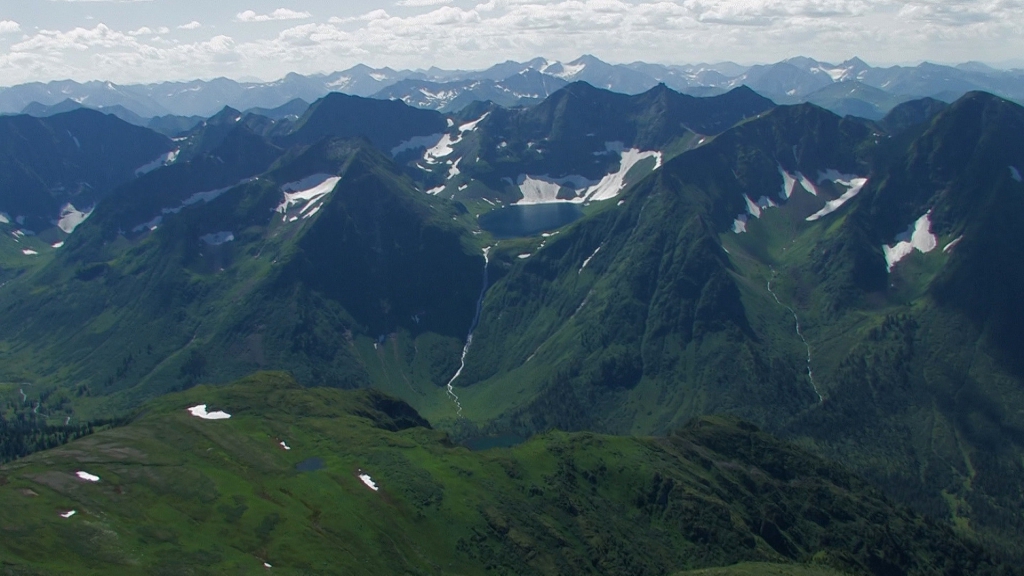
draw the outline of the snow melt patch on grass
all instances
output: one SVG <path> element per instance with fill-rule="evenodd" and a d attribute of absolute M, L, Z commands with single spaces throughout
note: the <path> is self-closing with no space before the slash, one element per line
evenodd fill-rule
<path fill-rule="evenodd" d="M 823 208 L 814 214 L 805 219 L 809 222 L 815 221 L 836 211 L 848 201 L 858 195 L 867 182 L 867 178 L 855 177 L 846 177 L 845 175 L 840 178 L 831 179 L 837 184 L 847 187 L 847 191 L 838 198 L 827 202 Z"/>
<path fill-rule="evenodd" d="M 94 208 L 90 208 L 87 213 L 76 209 L 71 203 L 67 203 L 61 209 L 60 215 L 57 224 L 60 229 L 66 233 L 70 234 L 93 213 Z"/>
<path fill-rule="evenodd" d="M 200 405 L 194 406 L 187 409 L 192 416 L 207 420 L 219 420 L 230 419 L 231 415 L 223 411 L 207 412 L 207 404 L 202 404 Z"/>
<path fill-rule="evenodd" d="M 58 249 L 64 246 L 64 241 L 60 241 L 51 245 L 52 248 L 57 249 Z"/>
<path fill-rule="evenodd" d="M 283 450 L 291 450 L 291 447 L 287 445 L 288 444 L 284 441 L 280 441 L 279 443 Z"/>
<path fill-rule="evenodd" d="M 10 221 L 10 217 L 7 213 L 3 212 L 0 212 L 0 224 L 10 224 L 11 220 Z"/>
<path fill-rule="evenodd" d="M 451 166 L 449 171 L 448 178 L 450 180 L 461 174 L 460 170 L 458 167 L 460 162 L 462 158 L 458 158 L 460 159 L 455 160 Z"/>
<path fill-rule="evenodd" d="M 99 481 L 100 477 L 89 473 L 84 471 L 77 471 L 76 474 L 77 477 L 82 480 L 95 483 Z"/>
<path fill-rule="evenodd" d="M 744 198 L 747 208 L 747 212 L 752 216 L 756 218 L 760 218 L 761 214 L 761 209 L 759 205 L 749 198 L 751 197 L 744 194 Z"/>
<path fill-rule="evenodd" d="M 787 200 L 790 198 L 795 188 L 797 179 L 784 170 L 780 164 L 778 167 L 779 172 L 783 179 L 783 185 L 780 193 L 780 197 Z"/>
<path fill-rule="evenodd" d="M 813 183 L 800 172 L 796 172 L 796 176 L 802 187 L 808 192 L 815 196 L 819 195 L 818 194 L 817 190 Z"/>
<path fill-rule="evenodd" d="M 1018 182 L 1022 182 L 1022 176 L 1019 170 L 1014 166 L 1008 166 L 1011 173 L 1011 177 Z"/>
<path fill-rule="evenodd" d="M 22 252 L 25 255 L 38 255 L 38 252 L 34 250 L 28 249 L 23 249 Z"/>
<path fill-rule="evenodd" d="M 140 167 L 135 170 L 135 175 L 138 176 L 149 173 L 158 168 L 172 164 L 176 161 L 180 152 L 179 148 L 165 153 L 156 159 Z"/>
<path fill-rule="evenodd" d="M 208 245 L 215 246 L 234 241 L 235 238 L 232 232 L 226 231 L 208 234 L 200 237 L 200 239 Z"/>
<path fill-rule="evenodd" d="M 963 236 L 960 236 L 947 244 L 943 249 L 943 253 L 949 253 L 954 250 L 957 245 L 963 240 Z"/>
<path fill-rule="evenodd" d="M 741 214 L 735 219 L 733 224 L 732 231 L 737 234 L 746 233 L 746 225 L 749 217 L 745 214 Z"/>
<path fill-rule="evenodd" d="M 900 261 L 916 250 L 922 253 L 929 253 L 938 246 L 938 238 L 931 232 L 930 211 L 921 217 L 903 233 L 896 237 L 897 243 L 893 246 L 883 245 L 883 250 L 887 264 L 887 271 L 891 272 L 892 268 Z"/>
<path fill-rule="evenodd" d="M 595 250 L 589 257 L 585 259 L 578 271 L 578 275 L 582 273 L 582 272 L 588 265 L 591 261 L 597 254 L 600 250 L 602 246 L 598 246 Z"/>
<path fill-rule="evenodd" d="M 369 488 L 374 491 L 379 491 L 379 488 L 373 480 L 370 475 L 363 472 L 361 470 L 358 476 L 361 481 Z"/>
<path fill-rule="evenodd" d="M 71 510 L 66 512 L 58 514 L 63 518 L 68 519 L 75 515 L 78 512 L 75 510 Z"/>
<path fill-rule="evenodd" d="M 327 174 L 316 174 L 298 181 L 286 184 L 281 188 L 285 198 L 275 211 L 283 215 L 282 221 L 288 221 L 288 212 L 293 205 L 304 204 L 299 214 L 304 214 L 315 207 L 316 202 L 332 192 L 341 178 Z"/>

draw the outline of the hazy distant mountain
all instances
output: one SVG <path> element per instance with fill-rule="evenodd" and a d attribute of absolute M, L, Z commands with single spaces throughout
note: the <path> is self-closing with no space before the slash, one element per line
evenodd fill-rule
<path fill-rule="evenodd" d="M 523 62 L 507 61 L 478 71 L 446 70 L 434 67 L 426 70 L 398 70 L 361 65 L 328 74 L 299 75 L 293 73 L 273 82 L 240 82 L 224 78 L 125 86 L 104 82 L 79 83 L 71 81 L 26 84 L 0 89 L 0 113 L 19 113 L 34 104 L 43 107 L 68 106 L 67 100 L 96 109 L 107 109 L 128 120 L 123 113 L 113 112 L 114 106 L 145 119 L 161 116 L 208 117 L 227 105 L 239 110 L 276 108 L 298 98 L 310 103 L 332 92 L 399 100 L 420 108 L 454 112 L 475 101 L 491 101 L 506 106 L 535 103 L 567 83 L 581 80 L 600 88 L 627 94 L 639 94 L 662 82 L 673 90 L 697 96 L 712 96 L 744 84 L 778 103 L 814 102 L 840 114 L 864 115 L 877 120 L 896 104 L 928 96 L 950 102 L 973 90 L 982 90 L 1019 102 L 1024 101 L 1024 70 L 1001 71 L 973 61 L 950 67 L 926 63 L 911 67 L 876 68 L 856 57 L 836 65 L 801 56 L 776 63 L 749 67 L 730 62 L 670 65 L 639 62 L 612 65 L 588 54 L 568 63 L 539 58 Z M 831 88 L 836 84 L 855 81 L 861 83 L 860 93 L 839 95 L 849 87 Z"/>

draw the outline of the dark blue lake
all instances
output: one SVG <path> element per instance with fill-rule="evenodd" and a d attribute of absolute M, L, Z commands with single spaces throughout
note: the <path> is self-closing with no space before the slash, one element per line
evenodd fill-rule
<path fill-rule="evenodd" d="M 479 221 L 480 227 L 500 239 L 532 236 L 547 231 L 551 231 L 576 221 L 583 216 L 583 212 L 578 205 L 567 203 L 553 203 L 551 204 L 517 205 L 506 206 L 481 215 Z"/>
<path fill-rule="evenodd" d="M 296 464 L 296 470 L 302 472 L 311 472 L 323 469 L 325 466 L 324 460 L 318 457 L 313 457 Z"/>

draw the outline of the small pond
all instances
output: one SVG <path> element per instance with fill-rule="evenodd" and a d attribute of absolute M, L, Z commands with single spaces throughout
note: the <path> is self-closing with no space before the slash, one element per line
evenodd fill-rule
<path fill-rule="evenodd" d="M 295 465 L 296 470 L 300 472 L 311 472 L 320 470 L 325 467 L 325 463 L 323 459 L 318 457 L 311 457 Z"/>
<path fill-rule="evenodd" d="M 497 238 L 502 239 L 532 236 L 547 231 L 551 231 L 576 221 L 583 216 L 583 211 L 578 205 L 569 203 L 552 203 L 550 204 L 512 205 L 503 207 L 481 215 L 479 221 L 480 227 L 489 232 Z"/>

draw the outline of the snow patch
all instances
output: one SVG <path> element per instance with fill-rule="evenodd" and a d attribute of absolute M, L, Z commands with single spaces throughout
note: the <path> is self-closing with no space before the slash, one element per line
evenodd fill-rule
<path fill-rule="evenodd" d="M 533 254 L 525 253 L 524 254 L 520 254 L 516 257 L 519 259 L 526 259 L 531 257 L 532 255 Z"/>
<path fill-rule="evenodd" d="M 761 214 L 761 209 L 759 205 L 751 200 L 750 197 L 744 194 L 744 199 L 746 203 L 748 213 L 755 218 L 760 218 Z"/>
<path fill-rule="evenodd" d="M 882 245 L 887 265 L 887 271 L 891 272 L 892 268 L 900 261 L 916 250 L 922 253 L 927 253 L 932 251 L 937 247 L 938 241 L 937 237 L 931 232 L 930 211 L 921 217 L 903 233 L 896 237 L 897 242 L 894 246 Z"/>
<path fill-rule="evenodd" d="M 70 518 L 76 514 L 78 512 L 75 510 L 71 510 L 66 512 L 58 514 L 62 517 L 66 519 Z"/>
<path fill-rule="evenodd" d="M 280 441 L 280 446 L 285 450 L 291 450 L 291 446 L 290 448 L 285 441 Z"/>
<path fill-rule="evenodd" d="M 587 266 L 590 262 L 597 254 L 600 251 L 601 247 L 600 245 L 588 258 L 587 257 L 578 271 L 578 275 L 582 273 L 582 272 Z"/>
<path fill-rule="evenodd" d="M 959 243 L 963 240 L 963 236 L 960 236 L 947 244 L 943 249 L 943 253 L 948 253 L 952 252 Z"/>
<path fill-rule="evenodd" d="M 176 149 L 163 154 L 154 160 L 140 167 L 135 170 L 135 175 L 140 176 L 156 170 L 158 168 L 172 164 L 176 161 L 180 153 L 180 149 Z"/>
<path fill-rule="evenodd" d="M 838 198 L 827 202 L 823 208 L 814 214 L 805 219 L 809 222 L 815 221 L 836 211 L 848 201 L 858 195 L 867 182 L 867 178 L 854 177 L 846 179 L 834 179 L 834 183 L 847 187 L 847 191 Z"/>
<path fill-rule="evenodd" d="M 202 404 L 200 405 L 194 406 L 187 409 L 192 416 L 207 420 L 222 420 L 231 418 L 231 415 L 223 411 L 207 412 L 207 404 Z"/>
<path fill-rule="evenodd" d="M 1022 182 L 1022 176 L 1019 170 L 1014 166 L 1008 166 L 1011 173 L 1011 177 L 1018 182 Z"/>
<path fill-rule="evenodd" d="M 29 249 L 23 249 L 22 252 L 25 255 L 37 255 L 38 253 L 39 252 Z"/>
<path fill-rule="evenodd" d="M 65 242 L 64 241 L 60 241 L 51 245 L 52 248 L 57 249 L 58 249 L 64 246 Z"/>
<path fill-rule="evenodd" d="M 98 482 L 101 478 L 97 476 L 84 471 L 77 471 L 76 474 L 77 477 L 85 481 L 92 482 Z"/>
<path fill-rule="evenodd" d="M 435 163 L 438 159 L 447 157 L 454 152 L 453 146 L 461 142 L 461 136 L 453 138 L 450 134 L 443 134 L 440 140 L 433 146 L 427 149 L 424 155 L 424 159 L 429 163 Z"/>
<path fill-rule="evenodd" d="M 461 173 L 458 167 L 460 162 L 462 158 L 458 158 L 460 159 L 455 160 L 451 166 L 449 172 L 448 177 L 449 181 L 457 176 Z"/>
<path fill-rule="evenodd" d="M 332 192 L 341 178 L 327 174 L 315 174 L 298 181 L 286 184 L 281 188 L 285 198 L 275 211 L 283 215 L 282 221 L 290 221 L 288 212 L 293 205 L 304 204 L 298 214 L 303 215 L 312 210 L 318 210 L 319 206 L 316 203 L 325 196 Z M 309 214 L 304 217 L 313 215 Z"/>
<path fill-rule="evenodd" d="M 430 195 L 436 195 L 442 192 L 446 187 L 445 183 L 439 186 L 431 189 L 429 189 L 425 192 Z"/>
<path fill-rule="evenodd" d="M 359 478 L 367 487 L 374 491 L 379 491 L 379 487 L 377 485 L 373 480 L 370 475 L 364 472 L 360 471 Z"/>
<path fill-rule="evenodd" d="M 215 246 L 234 241 L 235 238 L 232 232 L 225 231 L 204 235 L 199 238 L 208 245 Z"/>
<path fill-rule="evenodd" d="M 10 224 L 11 220 L 10 221 L 10 217 L 7 213 L 3 212 L 0 212 L 0 224 Z"/>
<path fill-rule="evenodd" d="M 460 133 L 475 131 L 480 122 L 482 122 L 491 112 L 487 112 L 480 117 L 476 120 L 462 125 L 458 128 Z"/>
<path fill-rule="evenodd" d="M 745 214 L 741 214 L 735 219 L 732 227 L 732 231 L 737 234 L 746 233 L 746 225 L 749 217 Z"/>
<path fill-rule="evenodd" d="M 625 177 L 634 166 L 640 162 L 649 158 L 655 158 L 655 170 L 661 167 L 663 158 L 661 152 L 653 151 L 641 151 L 637 149 L 629 149 L 621 153 L 620 167 L 617 172 L 606 176 L 595 186 L 588 190 L 585 196 L 585 201 L 599 201 L 614 198 L 625 188 Z"/>
<path fill-rule="evenodd" d="M 800 172 L 797 172 L 796 175 L 797 179 L 805 190 L 813 195 L 817 196 L 818 194 L 817 190 L 813 183 L 808 179 Z"/>
<path fill-rule="evenodd" d="M 620 165 L 618 171 L 604 176 L 601 180 L 596 182 L 579 175 L 573 175 L 557 178 L 542 176 L 520 175 L 518 185 L 523 196 L 516 204 L 520 205 L 565 202 L 577 203 L 608 200 L 617 196 L 626 186 L 625 177 L 639 162 L 651 158 L 655 159 L 655 169 L 661 168 L 662 160 L 662 153 L 657 151 L 641 151 L 637 149 L 621 150 Z M 573 188 L 573 197 L 568 199 L 558 199 L 558 192 L 565 187 Z M 618 143 L 605 143 L 607 147 Z"/>
<path fill-rule="evenodd" d="M 71 234 L 80 224 L 90 217 L 93 212 L 94 208 L 90 208 L 87 213 L 76 209 L 70 202 L 62 206 L 57 226 L 67 234 Z"/>

